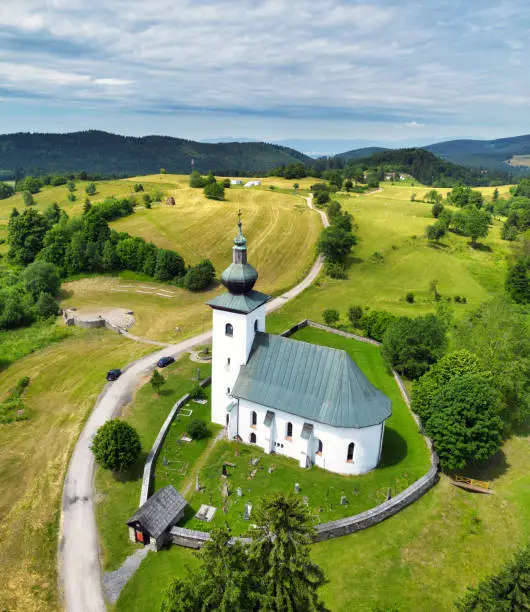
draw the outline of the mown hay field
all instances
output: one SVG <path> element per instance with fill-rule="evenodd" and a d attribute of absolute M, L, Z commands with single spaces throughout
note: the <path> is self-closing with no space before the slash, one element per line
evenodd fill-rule
<path fill-rule="evenodd" d="M 0 511 L 3 518 L 3 534 L 0 555 L 0 571 L 3 578 L 3 587 L 0 596 L 0 610 L 42 611 L 59 609 L 56 566 L 60 509 L 63 483 L 67 462 L 83 424 L 105 384 L 105 372 L 112 367 L 121 367 L 147 353 L 153 348 L 130 341 L 104 330 L 74 330 L 71 337 L 18 360 L 0 373 L 0 395 L 2 399 L 22 376 L 30 376 L 31 382 L 24 395 L 30 420 L 0 426 L 0 484 L 1 488 Z"/>

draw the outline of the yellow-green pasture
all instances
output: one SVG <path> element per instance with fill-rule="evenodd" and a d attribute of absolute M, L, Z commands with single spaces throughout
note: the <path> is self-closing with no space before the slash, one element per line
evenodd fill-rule
<path fill-rule="evenodd" d="M 68 460 L 83 424 L 105 383 L 105 373 L 109 368 L 121 367 L 154 349 L 131 341 L 105 330 L 78 330 L 71 330 L 71 337 L 18 360 L 0 373 L 0 397 L 4 397 L 20 377 L 29 376 L 31 381 L 23 397 L 30 415 L 29 420 L 0 426 L 0 511 L 3 522 L 2 546 L 0 550 L 0 570 L 3 580 L 0 609 L 42 612 L 58 610 L 56 559 L 60 510 L 63 481 Z"/>
<path fill-rule="evenodd" d="M 343 209 L 352 213 L 358 228 L 359 243 L 354 247 L 347 280 L 338 280 L 322 277 L 298 299 L 285 305 L 279 312 L 270 317 L 270 326 L 275 330 L 282 329 L 304 317 L 322 321 L 322 311 L 327 308 L 335 308 L 340 312 L 344 323 L 348 307 L 357 304 L 377 309 L 385 309 L 401 315 L 416 315 L 435 311 L 435 305 L 430 287 L 431 281 L 438 280 L 438 290 L 444 297 L 465 296 L 468 304 L 454 304 L 454 313 L 457 318 L 486 300 L 502 292 L 506 267 L 505 256 L 508 251 L 508 244 L 500 238 L 500 222 L 495 220 L 487 238 L 482 240 L 479 248 L 472 249 L 468 238 L 448 233 L 438 245 L 430 243 L 425 237 L 425 226 L 434 223 L 430 204 L 410 201 L 411 188 L 383 185 L 383 191 L 364 196 L 339 196 Z M 411 305 L 404 299 L 408 292 L 414 292 L 415 302 Z"/>

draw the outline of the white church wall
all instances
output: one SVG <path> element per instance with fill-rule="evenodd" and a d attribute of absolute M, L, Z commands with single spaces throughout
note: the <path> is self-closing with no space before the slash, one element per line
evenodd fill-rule
<path fill-rule="evenodd" d="M 246 364 L 251 349 L 255 333 L 254 328 L 256 321 L 258 331 L 265 331 L 265 308 L 264 304 L 248 315 L 213 309 L 212 363 L 212 421 L 226 427 L 226 408 L 232 400 L 230 394 L 238 377 L 240 366 Z M 232 337 L 226 334 L 226 324 L 232 325 Z"/>
<path fill-rule="evenodd" d="M 277 410 L 270 410 L 275 413 L 274 428 L 268 428 L 264 423 L 267 408 L 242 399 L 239 402 L 239 435 L 246 444 L 250 443 L 251 434 L 256 434 L 256 445 L 268 453 L 269 446 L 277 454 L 285 455 L 296 460 L 301 466 L 305 467 L 308 448 L 310 449 L 310 460 L 318 466 L 332 472 L 351 475 L 361 474 L 375 468 L 379 461 L 381 438 L 384 426 L 383 424 L 360 429 L 334 427 Z M 309 442 L 301 437 L 303 423 L 313 424 L 313 439 Z M 348 445 L 354 443 L 353 460 L 348 462 Z M 323 450 L 321 455 L 316 454 L 319 438 L 322 442 Z M 251 423 L 252 410 L 256 412 L 257 420 L 255 427 Z M 290 439 L 287 435 L 287 424 L 292 422 L 292 435 Z M 270 440 L 272 430 L 274 440 Z"/>

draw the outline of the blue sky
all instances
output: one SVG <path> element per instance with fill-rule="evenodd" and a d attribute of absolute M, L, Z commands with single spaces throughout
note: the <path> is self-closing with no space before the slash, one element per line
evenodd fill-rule
<path fill-rule="evenodd" d="M 0 133 L 19 131 L 60 132 L 94 128 L 133 135 L 164 134 L 194 139 L 229 136 L 276 140 L 291 138 L 337 138 L 382 141 L 433 141 L 461 137 L 493 138 L 530 132 L 530 1 L 453 0 L 356 2 L 341 0 L 209 0 L 2 0 L 0 4 Z"/>

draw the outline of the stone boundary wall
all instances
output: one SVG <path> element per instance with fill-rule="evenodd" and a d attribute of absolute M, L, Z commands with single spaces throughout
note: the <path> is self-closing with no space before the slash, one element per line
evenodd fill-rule
<path fill-rule="evenodd" d="M 148 499 L 155 463 L 170 426 L 183 405 L 191 399 L 189 393 L 179 399 L 175 404 L 164 422 L 150 452 L 147 456 L 143 475 L 139 506 L 142 506 Z M 202 388 L 211 383 L 211 377 L 208 377 L 199 383 Z"/>
<path fill-rule="evenodd" d="M 318 542 L 350 534 L 370 527 L 396 514 L 402 509 L 416 501 L 438 482 L 439 460 L 433 448 L 431 440 L 425 435 L 418 416 L 411 410 L 409 397 L 405 387 L 397 372 L 391 370 L 405 402 L 417 424 L 429 450 L 431 458 L 431 466 L 425 475 L 394 497 L 369 510 L 355 515 L 316 526 L 314 540 Z M 181 406 L 190 398 L 188 394 L 179 400 L 168 417 L 147 460 L 144 475 L 140 505 L 147 501 L 153 465 L 168 428 Z M 175 526 L 170 530 L 170 539 L 173 544 L 194 549 L 200 549 L 210 538 L 210 534 L 206 532 Z M 331 333 L 370 344 L 380 346 L 380 343 L 374 340 L 332 328 L 306 319 L 280 334 L 285 337 L 289 337 L 302 328 L 309 326 Z M 249 542 L 249 538 L 233 538 L 243 542 Z M 207 384 L 208 379 L 200 384 Z"/>

